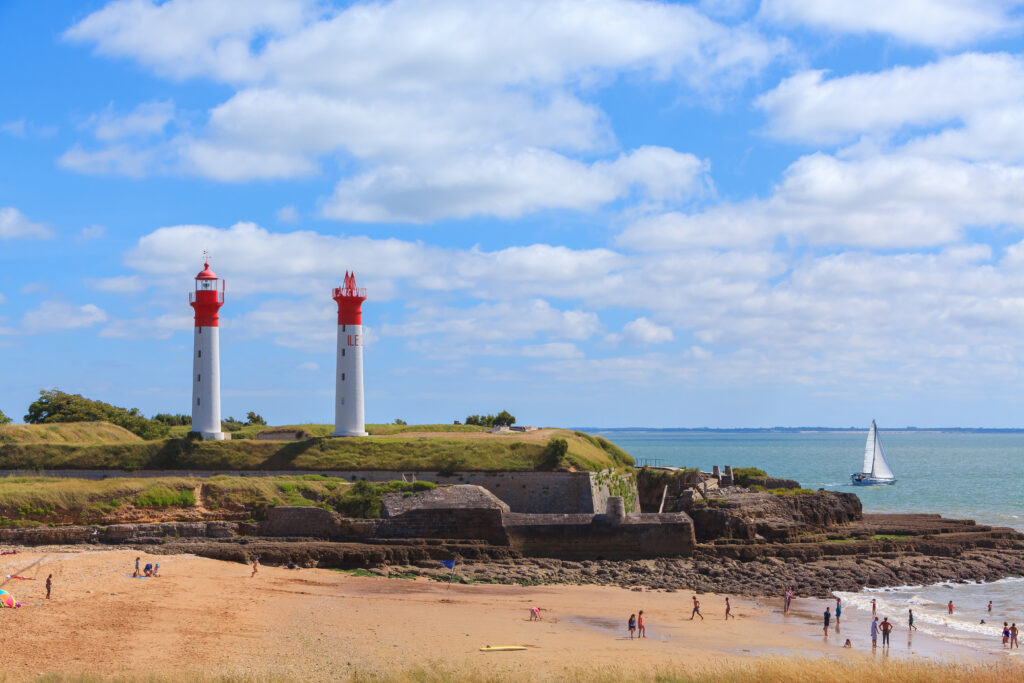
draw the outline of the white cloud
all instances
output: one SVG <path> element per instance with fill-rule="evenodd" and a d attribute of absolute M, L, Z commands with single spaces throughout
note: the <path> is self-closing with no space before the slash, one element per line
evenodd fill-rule
<path fill-rule="evenodd" d="M 297 223 L 299 219 L 299 213 L 295 206 L 291 205 L 287 205 L 279 209 L 276 214 L 278 221 L 291 224 Z"/>
<path fill-rule="evenodd" d="M 0 304 L 5 304 L 7 301 L 6 297 L 1 293 L 0 294 Z"/>
<path fill-rule="evenodd" d="M 80 306 L 57 300 L 48 300 L 43 302 L 36 308 L 27 312 L 23 315 L 21 323 L 24 330 L 31 333 L 67 330 L 87 327 L 107 320 L 107 313 L 94 304 L 87 304 Z"/>
<path fill-rule="evenodd" d="M 54 236 L 53 230 L 47 224 L 31 222 L 27 217 L 14 207 L 0 207 L 0 240 L 17 238 L 38 239 L 48 239 Z"/>
<path fill-rule="evenodd" d="M 875 0 L 820 2 L 801 0 L 763 0 L 759 14 L 767 20 L 785 24 L 802 24 L 835 32 L 859 34 L 872 33 L 888 35 L 908 43 L 939 47 L 952 47 L 1020 30 L 1019 2 L 1002 0 Z"/>
<path fill-rule="evenodd" d="M 6 122 L 0 124 L 0 132 L 19 138 L 33 137 L 38 138 L 49 138 L 56 134 L 57 130 L 56 126 L 42 125 L 37 125 L 23 118 Z"/>
<path fill-rule="evenodd" d="M 493 215 L 511 218 L 542 209 L 591 209 L 628 195 L 634 187 L 653 199 L 678 199 L 699 191 L 708 165 L 694 156 L 663 148 L 644 147 L 609 163 L 603 161 L 588 165 L 546 150 L 532 149 L 510 157 L 473 157 L 452 162 L 441 167 L 421 168 L 399 167 L 384 168 L 341 181 L 323 211 L 327 217 L 359 221 L 428 221 L 446 217 L 464 218 L 475 215 Z"/>
<path fill-rule="evenodd" d="M 918 67 L 899 66 L 885 71 L 827 79 L 825 70 L 804 71 L 785 79 L 774 89 L 758 97 L 755 104 L 770 117 L 769 132 L 777 137 L 812 142 L 839 142 L 863 134 L 889 134 L 906 126 L 928 126 L 965 120 L 1003 106 L 1024 104 L 1024 61 L 1013 55 L 968 53 L 949 57 Z"/>
<path fill-rule="evenodd" d="M 649 345 L 650 344 L 659 344 L 671 341 L 674 339 L 673 331 L 668 327 L 657 324 L 645 317 L 641 317 L 627 323 L 623 329 L 623 334 L 625 338 L 636 343 Z"/>
<path fill-rule="evenodd" d="M 320 372 L 320 365 L 315 362 L 308 361 L 301 363 L 296 367 L 300 370 L 310 372 Z"/>
<path fill-rule="evenodd" d="M 555 358 L 562 359 L 581 358 L 585 356 L 584 352 L 575 344 L 567 342 L 552 342 L 544 344 L 522 346 L 520 350 L 523 356 L 531 358 Z"/>
<path fill-rule="evenodd" d="M 77 242 L 84 242 L 91 241 L 105 237 L 107 230 L 105 226 L 96 224 L 84 226 L 75 238 Z"/>
<path fill-rule="evenodd" d="M 127 145 L 119 144 L 94 151 L 88 151 L 76 144 L 58 158 L 57 163 L 60 167 L 90 175 L 123 175 L 136 178 L 145 176 L 154 169 L 158 168 L 155 151 L 150 149 L 135 149 Z"/>
<path fill-rule="evenodd" d="M 146 137 L 162 133 L 175 116 L 175 106 L 170 100 L 145 102 L 138 105 L 131 112 L 121 115 L 115 113 L 111 104 L 104 111 L 91 117 L 85 125 L 92 129 L 97 139 L 107 141 L 133 137 Z"/>
<path fill-rule="evenodd" d="M 194 324 L 194 319 L 190 315 L 176 314 L 165 314 L 152 318 L 112 319 L 97 335 L 102 338 L 131 339 L 165 339 L 170 337 L 174 332 L 192 329 Z"/>
<path fill-rule="evenodd" d="M 468 308 L 447 308 L 424 306 L 408 316 L 407 321 L 399 325 L 383 325 L 380 331 L 381 336 L 415 337 L 437 334 L 456 340 L 461 343 L 468 341 L 499 342 L 514 340 L 531 339 L 540 333 L 559 339 L 586 340 L 601 330 L 597 314 L 580 310 L 558 310 L 545 300 L 536 299 L 528 301 L 506 301 L 494 303 L 484 303 Z"/>
<path fill-rule="evenodd" d="M 0 124 L 0 131 L 16 137 L 24 137 L 26 133 L 26 121 L 23 119 L 18 119 Z"/>
<path fill-rule="evenodd" d="M 49 285 L 44 281 L 35 281 L 33 282 L 28 282 L 21 287 L 19 291 L 23 294 L 41 294 L 49 292 Z"/>

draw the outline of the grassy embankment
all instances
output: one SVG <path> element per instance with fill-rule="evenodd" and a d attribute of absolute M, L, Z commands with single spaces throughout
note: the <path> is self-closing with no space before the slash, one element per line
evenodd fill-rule
<path fill-rule="evenodd" d="M 209 517 L 247 519 L 263 519 L 270 508 L 283 505 L 314 506 L 336 511 L 351 517 L 380 517 L 382 493 L 393 491 L 412 492 L 434 488 L 429 482 L 352 483 L 338 478 L 315 475 L 252 477 L 219 475 L 211 477 L 112 478 L 100 481 L 68 478 L 38 477 L 0 477 L 0 527 L 23 527 L 44 524 L 107 524 L 119 522 L 152 520 L 169 521 Z"/>
<path fill-rule="evenodd" d="M 147 441 L 125 438 L 118 428 L 102 423 L 70 423 L 26 426 L 0 426 L 0 469 L 33 470 L 54 469 L 281 470 L 319 470 L 484 471 L 488 470 L 529 471 L 545 467 L 547 438 L 565 439 L 569 447 L 561 465 L 591 471 L 633 466 L 632 457 L 604 438 L 563 430 L 546 430 L 540 439 L 538 433 L 487 434 L 480 427 L 441 425 L 368 425 L 369 437 L 337 439 L 320 436 L 301 442 L 258 441 L 252 438 L 220 442 L 203 442 L 180 438 Z M 330 425 L 297 425 L 315 435 L 330 433 Z M 253 434 L 264 428 L 249 428 Z"/>

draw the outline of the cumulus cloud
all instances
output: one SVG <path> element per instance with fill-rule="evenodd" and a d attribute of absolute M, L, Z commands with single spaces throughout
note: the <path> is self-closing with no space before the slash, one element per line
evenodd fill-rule
<path fill-rule="evenodd" d="M 31 221 L 15 207 L 0 207 L 0 240 L 5 239 L 23 238 L 30 239 L 48 239 L 54 236 L 53 230 L 48 225 Z"/>
<path fill-rule="evenodd" d="M 87 304 L 78 306 L 59 300 L 48 300 L 41 303 L 38 307 L 27 312 L 23 316 L 21 322 L 22 328 L 27 332 L 31 333 L 60 331 L 87 327 L 106 321 L 108 317 L 105 311 L 94 304 Z"/>
<path fill-rule="evenodd" d="M 175 109 L 173 102 L 168 100 L 147 102 L 137 105 L 134 110 L 126 114 L 118 114 L 113 111 L 112 105 L 102 112 L 92 116 L 87 122 L 85 126 L 92 129 L 97 139 L 106 141 L 134 137 L 145 137 L 161 133 L 174 117 Z"/>
<path fill-rule="evenodd" d="M 657 324 L 645 317 L 641 317 L 627 323 L 623 329 L 623 334 L 625 338 L 636 343 L 643 344 L 659 344 L 671 341 L 675 338 L 671 328 Z"/>
<path fill-rule="evenodd" d="M 287 205 L 281 208 L 275 213 L 278 221 L 291 224 L 297 223 L 299 219 L 299 213 L 295 206 L 291 205 Z"/>
<path fill-rule="evenodd" d="M 960 0 L 860 0 L 856 3 L 842 2 L 808 2 L 804 0 L 762 0 L 760 15 L 763 19 L 784 24 L 801 24 L 838 33 L 861 34 L 871 33 L 886 35 L 908 43 L 937 47 L 953 47 L 1020 30 L 1019 2 L 1012 0 L 973 0 L 967 3 Z"/>
<path fill-rule="evenodd" d="M 79 231 L 79 233 L 75 238 L 77 242 L 85 242 L 103 238 L 106 234 L 107 230 L 105 226 L 96 224 L 85 226 Z"/>
<path fill-rule="evenodd" d="M 658 81 L 677 81 L 703 93 L 741 84 L 787 50 L 785 42 L 765 39 L 750 26 L 717 23 L 693 7 L 633 0 L 597 0 L 582 11 L 577 3 L 534 0 L 514 3 L 399 0 L 334 9 L 319 3 L 224 2 L 214 7 L 191 0 L 177 0 L 156 4 L 143 0 L 118 0 L 84 18 L 65 33 L 69 41 L 93 45 L 100 54 L 131 59 L 170 78 L 209 77 L 235 88 L 234 94 L 210 111 L 206 127 L 149 144 L 119 142 L 130 132 L 160 132 L 174 114 L 171 103 L 145 103 L 129 115 L 96 123 L 96 135 L 112 142 L 101 150 L 74 146 L 59 159 L 63 167 L 86 173 L 113 173 L 136 176 L 154 172 L 190 173 L 226 182 L 281 179 L 336 172 L 323 164 L 325 157 L 351 159 L 322 213 L 341 220 L 426 222 L 442 218 L 487 215 L 511 217 L 549 208 L 585 210 L 636 194 L 639 200 L 683 202 L 705 183 L 706 162 L 675 150 L 647 147 L 621 153 L 605 113 L 582 97 L 622 74 Z"/>

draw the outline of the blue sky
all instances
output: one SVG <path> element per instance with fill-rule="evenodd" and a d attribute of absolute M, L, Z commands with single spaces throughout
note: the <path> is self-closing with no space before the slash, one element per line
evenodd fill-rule
<path fill-rule="evenodd" d="M 17 419 L 41 389 L 56 387 L 151 413 L 189 410 L 192 320 L 186 297 L 207 248 L 228 289 L 222 316 L 222 389 L 225 416 L 257 411 L 276 424 L 332 419 L 335 320 L 329 291 L 351 269 L 365 288 L 367 420 L 438 422 L 507 409 L 528 424 L 618 426 L 883 425 L 1023 426 L 1024 241 L 1024 5 L 1011 1 L 898 0 L 824 3 L 785 0 L 697 2 L 377 2 L 138 0 L 93 2 L 6 0 L 0 8 L 0 342 L 0 410 Z"/>

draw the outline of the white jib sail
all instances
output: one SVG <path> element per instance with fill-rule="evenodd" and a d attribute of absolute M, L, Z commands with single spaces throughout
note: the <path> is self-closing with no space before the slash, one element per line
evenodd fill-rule
<path fill-rule="evenodd" d="M 875 458 L 875 448 L 877 441 L 877 432 L 875 422 L 873 421 L 867 437 L 864 455 L 864 460 L 861 472 L 865 474 L 872 474 Z"/>
<path fill-rule="evenodd" d="M 873 477 L 880 479 L 891 479 L 895 478 L 893 473 L 887 461 L 873 421 L 872 430 L 874 437 L 874 460 L 870 471 Z"/>

